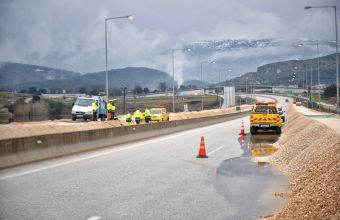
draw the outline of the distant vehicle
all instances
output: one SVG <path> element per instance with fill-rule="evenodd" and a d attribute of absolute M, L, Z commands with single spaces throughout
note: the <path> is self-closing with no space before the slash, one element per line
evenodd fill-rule
<path fill-rule="evenodd" d="M 280 116 L 282 120 L 282 122 L 285 122 L 285 111 L 284 111 L 282 106 L 278 108 L 278 111 Z"/>
<path fill-rule="evenodd" d="M 300 102 L 296 102 L 296 106 L 301 106 L 303 104 Z"/>
<path fill-rule="evenodd" d="M 169 112 L 168 114 L 166 108 L 162 107 L 153 107 L 155 108 L 151 108 L 150 111 L 151 121 L 156 121 L 160 122 L 165 121 L 169 121 Z"/>
<path fill-rule="evenodd" d="M 257 102 L 253 107 L 250 116 L 250 130 L 251 134 L 255 134 L 260 130 L 266 131 L 268 130 L 272 130 L 276 132 L 277 134 L 281 134 L 282 120 L 277 109 L 275 105 L 275 102 Z"/>
<path fill-rule="evenodd" d="M 104 119 L 107 115 L 106 105 L 102 97 L 98 96 L 93 96 L 95 97 L 78 97 L 72 108 L 72 120 L 76 122 L 76 119 L 81 118 L 85 121 L 88 120 L 93 120 L 93 118 L 92 103 L 97 101 L 98 99 L 98 118 Z"/>

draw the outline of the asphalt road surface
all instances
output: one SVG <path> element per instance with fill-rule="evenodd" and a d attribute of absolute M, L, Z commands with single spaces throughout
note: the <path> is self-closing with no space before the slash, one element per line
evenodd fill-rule
<path fill-rule="evenodd" d="M 252 196 L 248 196 L 249 190 L 241 190 L 248 188 L 247 179 L 233 181 L 234 185 L 227 185 L 231 178 L 222 178 L 219 173 L 223 173 L 223 164 L 233 158 L 239 158 L 245 153 L 240 144 L 239 137 L 240 125 L 243 120 L 248 133 L 249 123 L 249 116 L 214 125 L 186 131 L 133 143 L 120 145 L 105 149 L 51 160 L 0 171 L 0 219 L 171 219 L 256 219 L 259 210 L 250 209 L 246 206 L 252 206 L 258 202 L 264 203 L 269 210 L 263 209 L 264 214 L 273 209 L 271 193 L 276 190 L 277 182 L 271 182 L 264 187 L 258 184 L 252 190 L 258 192 Z M 206 148 L 209 158 L 197 158 L 201 136 L 205 137 Z M 232 196 L 225 190 L 232 191 L 233 187 L 237 193 Z M 248 202 L 242 203 L 242 199 Z M 276 173 L 268 175 L 279 175 Z M 246 159 L 246 163 L 251 162 Z M 238 173 L 237 168 L 234 173 Z"/>

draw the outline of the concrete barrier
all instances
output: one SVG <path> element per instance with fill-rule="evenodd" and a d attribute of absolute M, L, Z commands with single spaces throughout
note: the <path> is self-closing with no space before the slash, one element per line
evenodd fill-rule
<path fill-rule="evenodd" d="M 0 169 L 57 157 L 98 149 L 110 146 L 168 134 L 194 128 L 205 126 L 230 120 L 242 117 L 249 113 L 247 112 L 241 112 L 222 115 L 191 119 L 158 123 L 144 124 L 92 130 L 44 135 L 18 138 L 0 140 Z"/>

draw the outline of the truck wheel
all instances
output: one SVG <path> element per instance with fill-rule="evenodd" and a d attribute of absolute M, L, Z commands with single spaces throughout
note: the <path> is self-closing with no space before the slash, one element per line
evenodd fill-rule
<path fill-rule="evenodd" d="M 278 127 L 276 130 L 277 135 L 278 134 L 281 134 L 281 127 Z"/>
<path fill-rule="evenodd" d="M 255 135 L 257 131 L 256 132 L 256 128 L 252 127 L 251 128 L 250 130 L 251 134 Z"/>
<path fill-rule="evenodd" d="M 72 121 L 76 121 L 76 117 L 72 117 Z"/>

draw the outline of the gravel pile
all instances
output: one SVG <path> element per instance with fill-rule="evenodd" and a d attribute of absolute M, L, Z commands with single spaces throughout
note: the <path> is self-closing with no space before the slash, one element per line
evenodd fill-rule
<path fill-rule="evenodd" d="M 271 159 L 272 164 L 287 174 L 290 179 L 292 190 L 290 200 L 286 206 L 276 214 L 265 219 L 340 219 L 340 135 L 330 128 L 323 124 L 311 119 L 306 118 L 297 112 L 293 107 L 288 114 L 289 120 L 286 124 L 286 127 L 283 134 L 275 144 L 279 149 Z"/>

